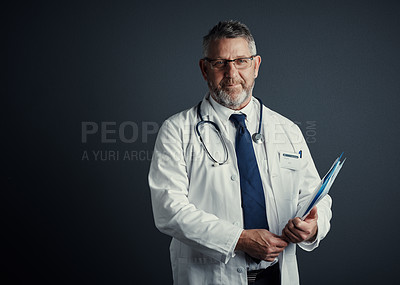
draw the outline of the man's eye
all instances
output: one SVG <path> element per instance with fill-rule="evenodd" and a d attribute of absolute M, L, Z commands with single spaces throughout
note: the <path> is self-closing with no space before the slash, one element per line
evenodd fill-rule
<path fill-rule="evenodd" d="M 222 60 L 218 60 L 214 62 L 214 64 L 215 66 L 224 65 L 224 61 Z"/>
<path fill-rule="evenodd" d="M 242 64 L 246 64 L 248 60 L 246 59 L 238 59 L 237 58 L 236 63 L 241 65 Z"/>

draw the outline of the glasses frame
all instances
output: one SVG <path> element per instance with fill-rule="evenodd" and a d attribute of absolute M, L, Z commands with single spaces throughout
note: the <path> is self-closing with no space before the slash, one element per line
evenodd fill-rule
<path fill-rule="evenodd" d="M 253 55 L 249 57 L 243 57 L 230 60 L 228 59 L 219 59 L 221 58 L 214 59 L 208 58 L 206 57 L 202 59 L 210 63 L 211 69 L 216 70 L 222 70 L 226 68 L 229 62 L 233 62 L 234 65 L 237 69 L 242 70 L 250 68 L 254 59 L 257 55 Z M 249 66 L 245 68 L 241 68 L 236 65 L 236 61 L 239 60 L 244 60 L 242 59 L 247 59 L 252 61 L 250 66 Z M 224 61 L 224 66 L 221 68 L 215 68 L 212 63 L 214 61 L 219 61 L 217 60 Z"/>

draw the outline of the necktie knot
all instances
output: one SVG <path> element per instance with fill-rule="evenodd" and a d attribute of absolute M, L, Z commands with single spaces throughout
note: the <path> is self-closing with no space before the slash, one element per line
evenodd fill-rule
<path fill-rule="evenodd" d="M 246 115 L 242 114 L 232 114 L 229 119 L 232 121 L 237 129 L 246 128 L 245 121 Z"/>

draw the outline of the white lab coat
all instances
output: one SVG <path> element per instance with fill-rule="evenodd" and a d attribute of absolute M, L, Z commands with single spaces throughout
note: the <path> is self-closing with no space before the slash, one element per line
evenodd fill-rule
<path fill-rule="evenodd" d="M 226 142 L 230 158 L 226 165 L 215 167 L 203 148 L 194 128 L 199 120 L 195 106 L 166 120 L 160 129 L 156 142 L 149 174 L 149 180 L 155 224 L 160 231 L 173 237 L 170 246 L 170 252 L 174 284 L 185 285 L 221 284 L 242 285 L 247 284 L 245 253 L 238 251 L 234 252 L 235 245 L 243 229 L 243 222 L 239 179 L 233 179 L 239 176 L 234 146 L 221 128 L 222 135 Z M 264 145 L 267 156 L 263 161 L 258 161 L 261 176 L 268 174 L 272 188 L 271 193 L 265 193 L 268 222 L 271 232 L 280 235 L 288 220 L 294 217 L 299 207 L 319 182 L 320 178 L 317 172 L 305 141 L 298 127 L 287 119 L 264 106 L 263 112 L 262 133 L 265 139 Z M 282 284 L 286 285 L 299 284 L 296 256 L 296 244 L 290 244 L 279 257 Z M 331 198 L 327 195 L 318 206 L 318 238 L 312 243 L 300 243 L 300 247 L 308 251 L 313 250 L 329 231 L 331 214 Z M 300 170 L 291 170 L 280 167 L 279 151 L 298 153 L 301 149 L 302 155 Z M 201 107 L 203 118 L 222 125 L 208 100 L 204 98 Z M 210 141 L 208 146 L 211 150 L 213 146 Z"/>

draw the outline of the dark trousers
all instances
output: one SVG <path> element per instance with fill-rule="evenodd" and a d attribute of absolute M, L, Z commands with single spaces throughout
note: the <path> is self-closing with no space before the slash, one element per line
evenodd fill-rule
<path fill-rule="evenodd" d="M 280 271 L 279 267 L 279 263 L 277 263 L 263 270 L 256 271 L 257 273 L 256 277 L 255 282 L 248 282 L 249 285 L 281 285 Z M 250 271 L 250 273 L 253 273 L 254 271 Z"/>

